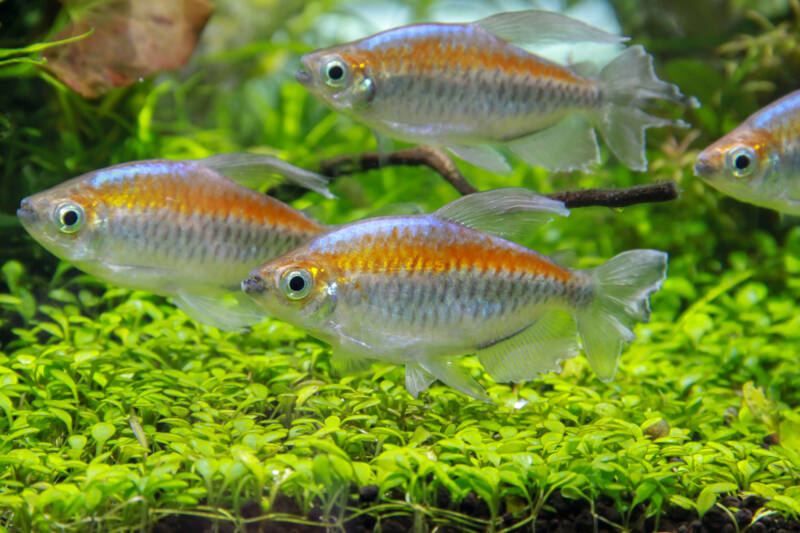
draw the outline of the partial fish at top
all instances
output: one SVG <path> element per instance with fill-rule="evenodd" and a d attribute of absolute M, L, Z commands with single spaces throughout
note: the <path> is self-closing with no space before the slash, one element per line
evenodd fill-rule
<path fill-rule="evenodd" d="M 270 156 L 244 153 L 219 155 L 199 160 L 148 160 L 125 163 L 87 173 L 24 199 L 17 213 L 25 229 L 45 248 L 78 268 L 107 282 L 171 297 L 175 304 L 196 320 L 225 329 L 241 328 L 262 320 L 264 313 L 240 292 L 239 284 L 253 266 L 286 252 L 328 228 L 324 225 L 282 202 L 234 182 L 266 183 L 275 175 L 329 196 L 325 178 Z"/>
<path fill-rule="evenodd" d="M 787 95 L 753 114 L 735 129 L 712 144 L 702 151 L 694 168 L 695 174 L 717 189 L 741 201 L 768 208 L 792 215 L 800 215 L 800 89 Z"/>
<path fill-rule="evenodd" d="M 467 24 L 423 24 L 399 27 L 359 40 L 308 53 L 301 59 L 305 69 L 296 72 L 297 80 L 334 109 L 364 123 L 379 134 L 416 143 L 445 147 L 457 156 L 489 170 L 502 173 L 511 170 L 505 160 L 491 145 L 505 145 L 527 162 L 552 170 L 583 169 L 600 161 L 594 128 L 596 127 L 619 160 L 634 170 L 646 170 L 645 129 L 656 126 L 680 125 L 684 123 L 650 115 L 641 109 L 649 99 L 662 99 L 696 105 L 695 99 L 684 97 L 676 86 L 662 81 L 654 75 L 652 58 L 640 45 L 629 47 L 597 73 L 594 64 L 562 65 L 535 55 L 509 43 L 582 42 L 619 43 L 625 39 L 557 13 L 530 10 L 499 14 Z"/>
<path fill-rule="evenodd" d="M 351 223 L 332 230 L 253 270 L 241 288 L 274 316 L 300 326 L 333 346 L 333 360 L 346 368 L 358 368 L 374 358 L 406 366 L 406 387 L 414 397 L 437 379 L 470 396 L 489 401 L 482 389 L 458 362 L 456 357 L 475 352 L 489 375 L 500 382 L 522 382 L 559 367 L 559 361 L 576 355 L 579 332 L 591 366 L 603 381 L 615 376 L 622 346 L 633 339 L 632 325 L 649 317 L 648 297 L 660 287 L 666 274 L 667 254 L 653 250 L 627 250 L 595 269 L 573 270 L 503 237 L 512 238 L 528 233 L 531 225 L 568 213 L 563 204 L 522 189 L 499 189 L 462 197 L 429 215 L 381 217 Z"/>

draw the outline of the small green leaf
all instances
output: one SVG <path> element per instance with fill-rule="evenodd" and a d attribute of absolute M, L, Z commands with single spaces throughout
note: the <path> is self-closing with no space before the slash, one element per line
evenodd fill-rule
<path fill-rule="evenodd" d="M 329 487 L 332 483 L 333 478 L 331 474 L 332 468 L 331 462 L 327 455 L 321 454 L 315 456 L 312 462 L 312 472 L 316 482 Z"/>
<path fill-rule="evenodd" d="M 68 443 L 71 448 L 75 450 L 82 450 L 85 446 L 87 442 L 87 438 L 83 435 L 71 435 L 68 439 Z"/>
<path fill-rule="evenodd" d="M 104 422 L 100 422 L 92 426 L 91 434 L 94 439 L 99 443 L 104 443 L 113 436 L 115 432 L 115 428 L 112 424 Z"/>
<path fill-rule="evenodd" d="M 651 498 L 651 497 L 655 491 L 659 490 L 659 484 L 653 480 L 646 480 L 636 488 L 632 505 L 635 506 Z"/>
<path fill-rule="evenodd" d="M 78 400 L 77 388 L 74 380 L 65 372 L 54 367 L 51 371 L 52 376 L 61 382 L 65 384 L 69 388 L 72 393 L 75 400 Z"/>
<path fill-rule="evenodd" d="M 50 407 L 49 411 L 66 425 L 68 432 L 72 432 L 72 416 L 66 411 L 60 408 Z"/>
<path fill-rule="evenodd" d="M 702 489 L 696 501 L 696 506 L 698 514 L 701 518 L 716 502 L 717 496 L 712 487 L 708 486 Z"/>

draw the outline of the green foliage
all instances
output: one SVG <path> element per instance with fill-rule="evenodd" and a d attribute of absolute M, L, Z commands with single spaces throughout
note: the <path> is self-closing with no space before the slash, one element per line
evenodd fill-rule
<path fill-rule="evenodd" d="M 84 34 L 69 38 L 50 42 L 38 43 L 20 48 L 6 49 L 0 48 L 0 67 L 3 67 L 18 64 L 29 64 L 40 65 L 44 64 L 44 60 L 38 57 L 38 53 L 52 47 L 58 46 L 77 41 L 91 34 L 91 31 Z"/>
<path fill-rule="evenodd" d="M 466 362 L 497 405 L 484 405 L 440 385 L 414 400 L 405 392 L 402 369 L 382 364 L 363 374 L 344 377 L 331 370 L 330 349 L 289 325 L 268 319 L 248 333 L 227 333 L 196 324 L 162 298 L 103 285 L 57 261 L 27 238 L 20 227 L 0 222 L 5 245 L 0 260 L 0 525 L 17 530 L 146 530 L 157 520 L 174 513 L 215 518 L 245 528 L 241 505 L 256 501 L 265 517 L 313 525 L 307 514 L 316 509 L 323 523 L 342 528 L 366 513 L 383 521 L 402 515 L 421 528 L 447 524 L 473 531 L 502 530 L 504 513 L 525 525 L 550 508 L 553 494 L 593 502 L 607 497 L 621 514 L 620 530 L 675 505 L 703 513 L 722 507 L 727 494 L 764 498 L 754 522 L 771 513 L 800 517 L 800 361 L 796 352 L 800 337 L 800 230 L 768 212 L 725 199 L 692 177 L 691 167 L 700 146 L 779 94 L 766 85 L 752 86 L 776 70 L 758 68 L 767 48 L 746 62 L 730 47 L 715 52 L 725 40 L 701 46 L 690 40 L 656 61 L 669 78 L 700 97 L 705 106 L 685 117 L 704 132 L 649 131 L 650 173 L 634 174 L 610 159 L 595 174 L 548 174 L 515 161 L 514 174 L 500 177 L 462 163 L 463 172 L 481 189 L 519 184 L 544 192 L 582 187 L 627 186 L 663 178 L 678 179 L 684 194 L 677 202 L 617 210 L 581 208 L 532 236 L 529 244 L 544 253 L 573 248 L 588 268 L 628 248 L 657 248 L 670 252 L 669 279 L 652 301 L 653 321 L 637 328 L 638 340 L 626 350 L 615 382 L 599 383 L 582 355 L 566 363 L 563 372 L 521 385 L 494 384 L 473 359 Z M 312 43 L 326 44 L 325 29 L 315 26 L 318 15 L 339 9 L 338 2 L 252 2 L 260 15 L 244 28 L 234 7 L 220 7 L 190 68 L 87 102 L 32 69 L 18 75 L 0 118 L 3 196 L 0 209 L 11 217 L 20 198 L 83 172 L 133 158 L 185 158 L 246 149 L 271 150 L 290 161 L 313 169 L 321 158 L 375 148 L 370 131 L 331 113 L 290 78 L 298 57 Z M 331 224 L 353 220 L 391 203 L 414 202 L 431 211 L 457 195 L 436 174 L 421 168 L 392 168 L 337 180 L 332 202 L 310 193 L 292 202 Z M 378 486 L 375 502 L 359 502 L 352 486 Z M 486 514 L 463 512 L 462 503 L 475 495 L 486 504 Z M 789 14 L 773 24 L 797 37 Z M 286 514 L 283 498 L 296 502 L 300 514 Z M 754 28 L 750 36 L 770 35 L 770 28 Z M 742 27 L 731 23 L 724 35 L 731 37 Z M 14 48 L 41 39 L 34 32 Z M 736 11 L 719 19 L 741 20 Z"/>

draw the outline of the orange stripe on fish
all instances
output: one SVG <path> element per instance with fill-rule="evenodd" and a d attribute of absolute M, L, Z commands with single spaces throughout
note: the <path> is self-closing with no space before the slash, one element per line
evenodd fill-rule
<path fill-rule="evenodd" d="M 113 207 L 122 207 L 145 210 L 156 209 L 168 209 L 186 215 L 196 214 L 211 219 L 215 218 L 222 219 L 230 217 L 249 223 L 293 228 L 300 232 L 318 233 L 323 229 L 322 225 L 301 213 L 270 197 L 245 188 L 230 188 L 220 195 L 215 188 L 192 186 L 191 182 L 181 177 L 163 177 L 155 181 L 151 176 L 144 175 L 119 182 L 109 181 L 96 188 L 86 188 L 77 195 L 78 201 L 93 206 L 104 204 Z"/>
<path fill-rule="evenodd" d="M 655 77 L 651 58 L 639 44 L 628 48 L 605 66 L 597 65 L 596 74 L 589 79 L 567 65 L 559 64 L 516 47 L 512 42 L 618 42 L 622 39 L 558 14 L 532 11 L 496 15 L 470 24 L 422 24 L 401 27 L 303 55 L 304 70 L 298 71 L 295 78 L 334 109 L 361 121 L 380 134 L 410 142 L 445 147 L 459 157 L 494 172 L 503 173 L 511 170 L 502 155 L 486 148 L 501 143 L 528 162 L 552 170 L 586 169 L 599 161 L 595 127 L 624 164 L 636 170 L 645 170 L 647 162 L 644 148 L 645 129 L 683 123 L 648 115 L 643 109 L 647 101 L 660 98 L 694 105 L 694 100 L 684 97 L 678 88 Z"/>
<path fill-rule="evenodd" d="M 501 41 L 505 48 L 501 47 L 482 48 L 470 45 L 462 46 L 452 42 L 447 43 L 438 38 L 432 36 L 401 45 L 382 48 L 379 53 L 368 50 L 354 50 L 343 53 L 342 58 L 349 63 L 353 72 L 364 73 L 370 65 L 379 65 L 379 69 L 398 74 L 406 73 L 431 74 L 447 69 L 469 71 L 476 69 L 488 71 L 497 70 L 508 76 L 526 76 L 539 79 L 551 79 L 566 83 L 582 85 L 596 85 L 593 81 L 577 76 L 571 69 L 530 54 L 516 53 L 516 48 L 506 49 L 511 46 Z"/>
<path fill-rule="evenodd" d="M 353 271 L 366 271 L 374 274 L 392 272 L 446 273 L 474 269 L 482 273 L 504 271 L 512 274 L 523 273 L 535 276 L 542 276 L 565 283 L 574 277 L 573 273 L 537 254 L 493 237 L 470 231 L 469 239 L 448 239 L 446 233 L 437 236 L 414 234 L 408 227 L 400 229 L 395 226 L 388 235 L 378 236 L 370 234 L 357 237 L 337 250 L 323 254 L 326 260 L 335 268 L 345 273 Z"/>

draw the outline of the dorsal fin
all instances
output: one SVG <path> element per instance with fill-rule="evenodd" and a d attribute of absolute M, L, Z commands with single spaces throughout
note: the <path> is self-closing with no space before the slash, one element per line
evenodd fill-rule
<path fill-rule="evenodd" d="M 335 198 L 327 186 L 329 180 L 324 176 L 295 166 L 275 157 L 263 154 L 247 153 L 232 153 L 228 154 L 221 154 L 197 160 L 196 163 L 215 171 L 242 185 L 255 188 L 265 185 L 272 185 L 287 181 L 317 192 L 328 198 Z"/>
<path fill-rule="evenodd" d="M 363 219 L 390 216 L 397 216 L 420 215 L 425 214 L 425 210 L 419 204 L 412 202 L 399 202 L 385 205 L 370 211 L 362 217 L 358 217 Z"/>
<path fill-rule="evenodd" d="M 472 194 L 456 199 L 434 212 L 434 216 L 513 240 L 526 236 L 537 225 L 550 221 L 553 215 L 568 216 L 569 211 L 562 202 L 548 198 L 523 188 L 501 188 Z"/>
<path fill-rule="evenodd" d="M 523 10 L 496 14 L 471 23 L 480 27 L 498 37 L 510 42 L 529 44 L 581 42 L 617 43 L 629 40 L 625 37 L 612 34 L 593 26 L 559 13 L 539 10 Z"/>
<path fill-rule="evenodd" d="M 574 250 L 566 249 L 561 249 L 554 252 L 548 256 L 551 260 L 560 266 L 573 269 L 578 267 L 578 255 Z"/>
<path fill-rule="evenodd" d="M 585 78 L 596 78 L 599 74 L 602 68 L 598 64 L 590 60 L 587 60 L 571 63 L 568 65 L 575 73 Z"/>

